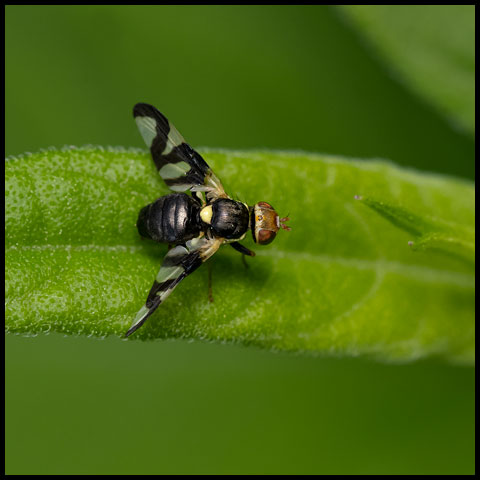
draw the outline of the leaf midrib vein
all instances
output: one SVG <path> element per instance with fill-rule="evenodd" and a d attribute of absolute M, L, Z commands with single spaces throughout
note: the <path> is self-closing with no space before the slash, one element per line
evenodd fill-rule
<path fill-rule="evenodd" d="M 299 261 L 314 262 L 324 264 L 336 264 L 361 270 L 374 270 L 380 273 L 393 273 L 408 277 L 414 277 L 416 281 L 422 280 L 426 283 L 442 283 L 453 284 L 468 288 L 475 288 L 475 275 L 433 268 L 426 266 L 409 264 L 388 260 L 382 258 L 374 260 L 351 257 L 334 256 L 326 254 L 313 254 L 304 252 L 284 251 L 278 249 L 257 252 L 257 256 Z M 79 252 L 116 252 L 133 253 L 151 251 L 144 246 L 134 245 L 97 245 L 93 244 L 77 245 L 60 244 L 54 245 L 47 244 L 43 245 L 24 245 L 18 246 L 14 245 L 8 246 L 5 250 L 14 251 L 47 251 L 55 250 Z"/>

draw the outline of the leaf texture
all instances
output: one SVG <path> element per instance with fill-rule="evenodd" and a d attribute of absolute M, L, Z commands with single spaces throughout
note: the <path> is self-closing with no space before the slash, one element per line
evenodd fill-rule
<path fill-rule="evenodd" d="M 244 243 L 258 254 L 248 261 L 249 268 L 244 268 L 240 254 L 225 245 L 211 260 L 214 303 L 208 302 L 208 271 L 205 265 L 181 285 L 135 335 L 135 339 L 184 338 L 255 345 L 264 348 L 342 356 L 372 355 L 384 361 L 406 361 L 427 356 L 438 356 L 454 362 L 474 363 L 474 249 L 474 184 L 447 177 L 402 169 L 382 160 L 365 161 L 297 152 L 200 150 L 231 196 L 251 204 L 261 200 L 271 203 L 282 216 L 290 215 L 292 232 L 281 231 L 270 246 L 256 246 L 248 236 Z M 139 237 L 135 225 L 139 209 L 168 192 L 145 151 L 118 148 L 74 147 L 51 150 L 6 159 L 6 332 L 33 334 L 52 331 L 96 336 L 123 335 L 146 297 L 167 247 Z M 440 231 L 428 226 L 442 224 L 455 229 L 462 255 L 452 255 L 444 248 L 419 248 L 439 241 Z"/>

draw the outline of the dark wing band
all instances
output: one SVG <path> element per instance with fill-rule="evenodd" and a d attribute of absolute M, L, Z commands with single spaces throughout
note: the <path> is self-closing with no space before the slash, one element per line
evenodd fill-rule
<path fill-rule="evenodd" d="M 164 259 L 160 269 L 149 293 L 145 304 L 138 312 L 130 328 L 125 335 L 127 337 L 140 328 L 147 319 L 169 295 L 180 282 L 199 267 L 205 261 L 217 251 L 223 240 L 218 238 L 208 239 L 203 237 L 193 239 L 187 242 L 185 246 L 179 245 L 169 251 Z"/>
<path fill-rule="evenodd" d="M 140 132 L 147 146 L 151 152 L 153 160 L 161 176 L 169 188 L 177 192 L 192 191 L 205 191 L 208 200 L 226 196 L 223 186 L 202 157 L 186 143 L 182 136 L 168 119 L 153 106 L 143 103 L 137 103 L 134 108 L 133 113 Z"/>

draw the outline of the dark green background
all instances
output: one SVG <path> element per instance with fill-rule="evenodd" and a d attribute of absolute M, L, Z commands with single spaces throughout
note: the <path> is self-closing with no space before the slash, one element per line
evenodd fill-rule
<path fill-rule="evenodd" d="M 6 473 L 472 473 L 474 469 L 474 368 L 447 366 L 433 360 L 404 366 L 383 365 L 364 359 L 328 359 L 269 353 L 248 348 L 181 342 L 144 342 L 50 336 L 6 337 Z M 190 7 L 117 7 L 7 6 L 6 15 L 6 155 L 52 146 L 93 144 L 143 146 L 130 112 L 134 103 L 145 100 L 159 107 L 176 125 L 191 144 L 212 147 L 298 149 L 361 157 L 385 157 L 404 165 L 474 178 L 474 138 L 453 128 L 450 123 L 393 76 L 333 7 Z"/>

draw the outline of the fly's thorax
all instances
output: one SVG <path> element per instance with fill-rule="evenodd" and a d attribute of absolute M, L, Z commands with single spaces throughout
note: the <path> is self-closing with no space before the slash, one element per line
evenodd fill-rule
<path fill-rule="evenodd" d="M 249 224 L 249 211 L 246 205 L 228 198 L 221 198 L 214 201 L 212 204 L 205 207 L 201 211 L 200 216 L 206 224 L 205 220 L 210 220 L 210 224 L 214 234 L 217 236 L 222 237 L 228 240 L 239 239 L 248 230 Z"/>

